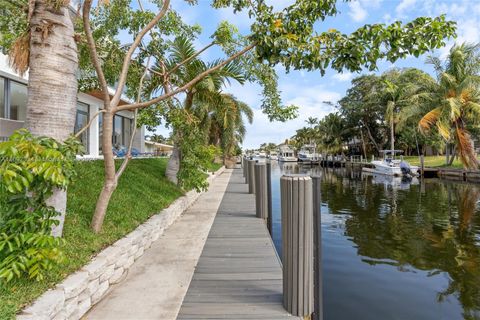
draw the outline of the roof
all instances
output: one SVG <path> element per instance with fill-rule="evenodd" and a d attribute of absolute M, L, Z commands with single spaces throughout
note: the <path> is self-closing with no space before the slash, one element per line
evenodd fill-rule
<path fill-rule="evenodd" d="M 145 144 L 149 144 L 161 147 L 168 147 L 173 148 L 173 145 L 165 144 L 152 141 L 145 140 Z"/>

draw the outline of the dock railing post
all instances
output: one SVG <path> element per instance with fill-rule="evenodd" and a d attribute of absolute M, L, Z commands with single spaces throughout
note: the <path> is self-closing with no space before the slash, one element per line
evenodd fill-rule
<path fill-rule="evenodd" d="M 257 218 L 262 218 L 266 222 L 268 214 L 267 185 L 267 169 L 265 163 L 256 163 L 254 168 L 255 172 L 255 192 L 256 214 Z"/>
<path fill-rule="evenodd" d="M 256 161 L 254 160 L 250 160 L 248 164 L 249 165 L 248 172 L 248 183 L 249 189 L 248 187 L 249 193 L 250 194 L 255 194 L 255 171 L 254 169 Z"/>
<path fill-rule="evenodd" d="M 322 279 L 322 248 L 321 225 L 321 176 L 312 176 L 313 213 L 313 252 L 314 274 L 314 311 L 312 320 L 323 320 L 323 299 L 322 292 L 323 288 Z"/>
<path fill-rule="evenodd" d="M 268 205 L 267 222 L 267 227 L 271 236 L 272 238 L 273 236 L 273 229 L 272 202 L 272 198 L 271 177 L 271 163 L 269 160 L 266 165 L 267 175 L 267 201 Z"/>
<path fill-rule="evenodd" d="M 312 187 L 312 179 L 305 175 L 285 175 L 280 178 L 281 198 L 282 232 L 283 294 L 283 303 L 286 310 L 295 316 L 300 316 L 304 317 L 312 315 L 313 310 L 313 287 L 314 283 L 313 272 L 313 210 Z"/>
<path fill-rule="evenodd" d="M 249 182 L 249 172 L 250 168 L 249 164 L 251 160 L 247 159 L 245 159 L 244 171 L 245 183 L 248 184 Z"/>

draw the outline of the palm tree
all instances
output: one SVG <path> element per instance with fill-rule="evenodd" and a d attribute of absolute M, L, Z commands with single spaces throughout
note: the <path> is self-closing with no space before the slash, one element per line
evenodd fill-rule
<path fill-rule="evenodd" d="M 345 142 L 345 138 L 348 128 L 346 127 L 344 119 L 337 113 L 330 113 L 321 120 L 320 120 L 317 128 L 321 136 L 320 138 L 321 144 L 324 150 L 330 153 L 343 153 L 343 146 Z"/>
<path fill-rule="evenodd" d="M 221 147 L 223 149 L 224 161 L 225 163 L 229 162 L 234 155 L 238 145 L 242 142 L 246 133 L 245 123 L 243 117 L 245 116 L 248 122 L 251 124 L 253 120 L 253 110 L 245 103 L 238 100 L 237 98 L 230 94 L 220 93 L 220 100 L 216 103 L 211 105 L 211 110 L 209 114 L 210 120 L 210 128 L 209 132 L 210 138 L 210 142 Z"/>
<path fill-rule="evenodd" d="M 480 70 L 480 45 L 464 44 L 452 46 L 446 61 L 442 62 L 438 57 L 429 57 L 427 62 L 433 65 L 437 74 L 437 81 L 426 83 L 422 96 L 426 104 L 430 106 L 429 111 L 419 120 L 419 130 L 426 131 L 435 127 L 443 138 L 448 142 L 454 143 L 464 167 L 468 169 L 478 169 L 478 163 L 468 126 L 477 125 L 480 114 L 480 92 L 479 88 L 480 80 L 479 76 Z M 450 162 L 454 160 L 452 155 Z"/>
<path fill-rule="evenodd" d="M 238 64 L 234 63 L 230 63 L 215 72 L 211 73 L 193 86 L 185 91 L 185 98 L 183 102 L 183 109 L 187 112 L 195 116 L 204 121 L 208 121 L 207 113 L 209 104 L 216 103 L 220 98 L 220 89 L 232 79 L 242 84 L 245 82 L 245 78 Z M 179 86 L 192 80 L 199 74 L 218 64 L 218 61 L 208 64 L 195 57 L 196 51 L 191 41 L 185 37 L 178 37 L 172 41 L 170 54 L 166 62 L 166 66 L 156 64 L 153 69 L 160 73 L 164 70 L 175 70 L 170 76 L 170 84 L 173 86 Z M 174 128 L 174 146 L 173 151 L 167 166 L 166 175 L 169 180 L 176 184 L 178 183 L 177 174 L 179 172 L 182 158 L 178 143 L 183 134 Z M 151 82 L 148 91 L 150 94 L 156 90 L 165 90 L 163 83 L 157 82 Z M 209 122 L 199 124 L 204 127 Z M 183 64 L 182 61 L 189 61 Z"/>
<path fill-rule="evenodd" d="M 30 28 L 16 40 L 9 53 L 10 59 L 15 69 L 21 74 L 25 73 L 28 69 L 29 76 L 28 83 L 28 96 L 26 114 L 26 128 L 35 135 L 52 137 L 58 141 L 63 141 L 73 133 L 77 100 L 77 78 L 76 74 L 78 67 L 77 47 L 74 38 L 74 31 L 73 24 L 70 14 L 68 2 L 40 0 L 28 1 L 28 13 L 27 22 Z M 66 206 L 66 192 L 56 189 L 48 201 L 60 214 L 60 225 L 53 230 L 54 235 L 61 236 Z"/>

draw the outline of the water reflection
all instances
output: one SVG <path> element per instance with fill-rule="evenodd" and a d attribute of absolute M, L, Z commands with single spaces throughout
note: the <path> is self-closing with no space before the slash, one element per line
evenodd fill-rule
<path fill-rule="evenodd" d="M 454 182 L 427 180 L 423 183 L 415 179 L 411 181 L 381 176 L 363 175 L 358 171 L 342 169 L 325 169 L 287 163 L 272 167 L 273 177 L 274 204 L 278 199 L 276 182 L 282 173 L 313 173 L 322 175 L 322 225 L 323 235 L 325 299 L 325 319 L 480 319 L 480 212 L 479 208 L 480 190 L 478 186 Z M 278 237 L 280 208 L 278 204 L 274 208 L 274 239 L 278 250 L 282 246 Z"/>

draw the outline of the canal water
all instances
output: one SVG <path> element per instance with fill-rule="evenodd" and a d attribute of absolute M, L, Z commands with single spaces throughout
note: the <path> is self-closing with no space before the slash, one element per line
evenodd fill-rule
<path fill-rule="evenodd" d="M 422 185 L 417 179 L 410 182 L 383 176 L 367 176 L 358 171 L 302 166 L 292 163 L 274 163 L 272 167 L 273 236 L 277 251 L 281 253 L 281 225 L 280 190 L 279 183 L 281 175 L 287 173 L 311 173 L 320 174 L 322 178 L 321 188 L 322 206 L 321 210 L 322 226 L 324 320 L 387 320 L 391 319 L 408 320 L 420 319 L 429 320 L 480 319 L 480 186 L 463 183 L 428 180 Z"/>

